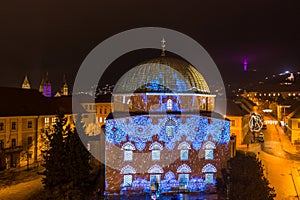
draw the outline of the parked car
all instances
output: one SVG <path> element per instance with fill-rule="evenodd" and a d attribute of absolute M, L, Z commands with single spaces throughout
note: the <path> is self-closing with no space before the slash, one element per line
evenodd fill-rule
<path fill-rule="evenodd" d="M 259 143 L 260 142 L 264 142 L 264 134 L 261 132 L 260 131 L 258 138 Z"/>

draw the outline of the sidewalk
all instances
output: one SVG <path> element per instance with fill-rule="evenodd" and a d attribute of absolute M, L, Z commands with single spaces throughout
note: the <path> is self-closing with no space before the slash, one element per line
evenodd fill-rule
<path fill-rule="evenodd" d="M 282 145 L 282 149 L 286 152 L 294 155 L 299 155 L 300 157 L 300 151 L 298 151 L 294 145 L 292 145 L 288 137 L 283 130 L 279 125 L 276 125 L 275 127 L 278 133 L 279 139 L 280 140 Z"/>

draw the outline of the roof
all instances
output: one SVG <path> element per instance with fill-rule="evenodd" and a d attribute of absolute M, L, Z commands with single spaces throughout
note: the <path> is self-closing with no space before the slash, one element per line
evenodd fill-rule
<path fill-rule="evenodd" d="M 102 94 L 97 96 L 95 102 L 98 103 L 110 103 L 111 102 L 112 94 L 110 93 L 106 93 L 108 94 Z"/>
<path fill-rule="evenodd" d="M 54 115 L 61 111 L 67 114 L 72 114 L 72 96 L 66 97 L 55 97 L 49 98 L 42 95 L 38 90 L 32 89 L 10 88 L 4 87 L 0 87 L 1 98 L 0 109 L 0 116 L 23 116 L 46 115 Z"/>
<path fill-rule="evenodd" d="M 133 93 L 156 92 L 166 92 L 181 93 L 183 92 L 188 93 L 192 93 L 209 94 L 210 92 L 209 88 L 205 80 L 201 74 L 197 70 L 197 69 L 187 62 L 182 59 L 175 58 L 171 57 L 162 56 L 157 58 L 151 59 L 140 64 L 130 70 L 125 74 L 121 78 L 116 84 L 114 89 L 114 93 Z"/>
<path fill-rule="evenodd" d="M 226 115 L 235 116 L 243 116 L 249 114 L 248 112 L 243 109 L 242 108 L 242 107 L 235 103 L 234 100 L 228 99 L 227 100 L 227 106 Z"/>

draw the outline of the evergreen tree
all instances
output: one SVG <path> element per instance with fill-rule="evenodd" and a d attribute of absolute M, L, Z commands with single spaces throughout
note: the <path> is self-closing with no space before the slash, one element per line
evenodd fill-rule
<path fill-rule="evenodd" d="M 65 152 L 64 137 L 66 136 L 66 132 L 71 128 L 69 126 L 65 127 L 66 123 L 66 119 L 64 118 L 63 114 L 57 114 L 56 121 L 53 127 L 53 131 L 50 132 L 46 131 L 46 135 L 49 142 L 49 148 L 43 152 L 44 154 L 44 162 L 43 166 L 46 170 L 42 173 L 45 177 L 42 180 L 46 190 L 49 190 L 53 194 L 59 193 L 60 194 L 64 194 L 65 190 L 65 186 L 69 180 L 69 176 L 66 174 L 68 165 L 65 161 L 68 156 L 66 150 Z"/>
<path fill-rule="evenodd" d="M 86 192 L 87 180 L 89 177 L 90 168 L 89 164 L 90 154 L 82 143 L 76 129 L 71 129 L 70 125 L 66 125 L 66 119 L 63 114 L 59 114 L 56 118 L 56 122 L 54 128 L 52 132 L 46 134 L 47 138 L 49 141 L 49 148 L 44 151 L 44 155 L 45 163 L 42 165 L 45 167 L 45 171 L 42 174 L 45 176 L 42 180 L 46 190 L 49 194 L 49 198 L 54 199 L 83 199 L 84 193 Z"/>
<path fill-rule="evenodd" d="M 230 170 L 222 170 L 223 179 L 217 180 L 217 189 L 220 197 L 224 199 L 227 197 L 230 199 L 239 200 L 253 199 L 258 200 L 272 200 L 276 197 L 275 190 L 269 186 L 269 182 L 266 178 L 263 173 L 263 168 L 261 162 L 256 157 L 255 153 L 246 153 L 241 151 L 237 151 L 236 157 L 230 160 Z"/>

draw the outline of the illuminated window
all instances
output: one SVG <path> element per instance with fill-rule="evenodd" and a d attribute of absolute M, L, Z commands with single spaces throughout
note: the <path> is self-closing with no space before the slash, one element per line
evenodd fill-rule
<path fill-rule="evenodd" d="M 124 161 L 132 161 L 133 157 L 133 152 L 129 150 L 125 150 L 124 153 Z"/>
<path fill-rule="evenodd" d="M 202 169 L 202 173 L 205 173 L 205 182 L 209 184 L 212 183 L 213 183 L 214 178 L 214 174 L 212 174 L 217 172 L 217 171 L 214 165 L 213 165 L 209 163 L 205 165 Z"/>
<path fill-rule="evenodd" d="M 231 120 L 231 126 L 235 126 L 235 122 L 237 122 L 235 120 Z"/>
<path fill-rule="evenodd" d="M 189 174 L 179 174 L 178 177 L 179 185 L 182 187 L 187 187 L 189 180 Z"/>
<path fill-rule="evenodd" d="M 172 110 L 172 105 L 173 103 L 171 99 L 168 99 L 167 102 L 167 110 L 170 110 L 168 111 Z"/>
<path fill-rule="evenodd" d="M 155 142 L 151 144 L 149 148 L 149 150 L 152 150 L 152 160 L 160 160 L 160 151 L 164 149 L 163 148 L 161 144 L 157 142 Z"/>
<path fill-rule="evenodd" d="M 152 150 L 152 160 L 160 160 L 160 150 Z"/>
<path fill-rule="evenodd" d="M 27 128 L 32 128 L 32 121 L 28 121 L 27 126 Z"/>
<path fill-rule="evenodd" d="M 172 137 L 173 135 L 174 130 L 174 126 L 166 126 L 166 133 L 168 137 Z"/>
<path fill-rule="evenodd" d="M 99 119 L 100 124 L 101 123 L 103 122 L 103 118 L 101 116 Z"/>
<path fill-rule="evenodd" d="M 213 183 L 213 179 L 214 179 L 213 173 L 208 173 L 206 174 L 205 175 L 205 182 L 208 184 L 212 184 Z"/>
<path fill-rule="evenodd" d="M 180 159 L 183 160 L 188 160 L 188 150 L 187 149 L 185 150 L 181 150 L 180 153 Z"/>
<path fill-rule="evenodd" d="M 12 122 L 11 127 L 12 130 L 16 130 L 17 129 L 16 122 Z"/>
<path fill-rule="evenodd" d="M 47 116 L 46 118 L 44 118 L 45 127 L 49 127 L 50 120 Z"/>
<path fill-rule="evenodd" d="M 180 159 L 183 160 L 188 160 L 188 152 L 190 148 L 191 150 L 190 144 L 185 141 L 183 142 L 178 145 L 178 149 L 180 150 Z"/>
<path fill-rule="evenodd" d="M 161 179 L 161 174 L 150 174 L 150 183 L 151 185 L 155 185 L 155 183 L 160 183 Z"/>
<path fill-rule="evenodd" d="M 128 142 L 124 144 L 121 149 L 124 151 L 124 161 L 132 161 L 133 159 L 133 150 L 135 150 L 136 149 L 134 145 L 132 143 Z"/>
<path fill-rule="evenodd" d="M 127 187 L 132 185 L 132 175 L 124 175 L 123 178 L 123 186 L 126 187 Z"/>
<path fill-rule="evenodd" d="M 205 152 L 205 159 L 208 160 L 212 160 L 214 157 L 213 150 L 211 149 L 206 149 Z"/>
<path fill-rule="evenodd" d="M 210 141 L 209 141 L 204 144 L 205 152 L 205 160 L 210 160 L 214 159 L 214 150 L 216 147 L 214 143 Z"/>

